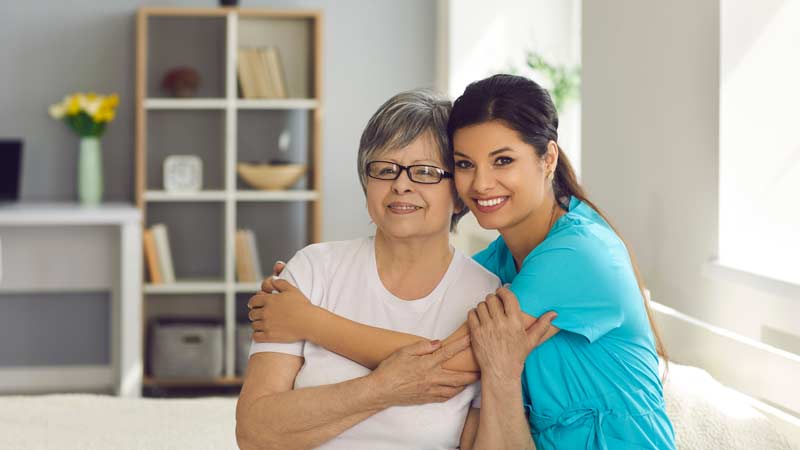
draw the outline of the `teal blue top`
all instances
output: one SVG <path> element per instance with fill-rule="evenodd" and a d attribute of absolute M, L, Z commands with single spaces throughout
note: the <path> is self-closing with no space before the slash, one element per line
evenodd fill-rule
<path fill-rule="evenodd" d="M 654 339 L 626 246 L 594 209 L 572 196 L 566 215 L 557 220 L 546 237 L 524 260 L 518 272 L 510 251 L 501 237 L 475 256 L 475 260 L 500 277 L 517 296 L 523 311 L 537 317 L 551 310 L 559 314 L 552 324 L 563 330 L 537 348 L 527 357 L 523 374 L 523 402 L 537 449 L 601 449 L 605 450 L 650 449 L 675 449 L 673 427 L 666 413 Z"/>

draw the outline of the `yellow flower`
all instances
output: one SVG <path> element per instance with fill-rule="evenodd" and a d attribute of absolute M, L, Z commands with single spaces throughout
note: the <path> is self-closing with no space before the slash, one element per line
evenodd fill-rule
<path fill-rule="evenodd" d="M 66 110 L 68 116 L 72 116 L 77 115 L 80 111 L 80 99 L 78 95 L 72 95 L 69 99 Z"/>
<path fill-rule="evenodd" d="M 118 106 L 119 102 L 119 96 L 115 93 L 105 98 L 107 99 L 108 105 L 112 108 Z"/>
<path fill-rule="evenodd" d="M 62 103 L 57 103 L 49 107 L 48 111 L 51 117 L 55 119 L 62 119 L 66 112 L 66 109 Z"/>

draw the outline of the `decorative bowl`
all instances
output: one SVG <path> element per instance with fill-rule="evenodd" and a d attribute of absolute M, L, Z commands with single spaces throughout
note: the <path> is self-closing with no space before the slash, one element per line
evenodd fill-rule
<path fill-rule="evenodd" d="M 275 164 L 253 163 L 237 163 L 237 171 L 242 180 L 251 187 L 263 190 L 283 190 L 288 188 L 299 180 L 305 174 L 307 169 L 305 164 Z"/>

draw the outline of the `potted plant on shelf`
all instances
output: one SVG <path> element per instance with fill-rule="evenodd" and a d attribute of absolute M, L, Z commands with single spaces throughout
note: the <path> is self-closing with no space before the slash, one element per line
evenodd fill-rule
<path fill-rule="evenodd" d="M 100 138 L 104 132 L 108 123 L 115 119 L 115 110 L 119 103 L 119 98 L 117 94 L 113 94 L 105 96 L 91 93 L 78 93 L 66 96 L 61 102 L 51 105 L 48 112 L 54 119 L 62 120 L 80 136 L 80 149 L 78 175 L 78 194 L 81 205 L 96 205 L 101 201 L 103 190 L 102 165 Z"/>

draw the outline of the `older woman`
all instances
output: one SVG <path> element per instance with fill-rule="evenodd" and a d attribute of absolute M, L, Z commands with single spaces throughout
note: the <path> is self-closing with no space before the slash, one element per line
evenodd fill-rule
<path fill-rule="evenodd" d="M 455 195 L 446 129 L 451 102 L 422 91 L 403 93 L 387 101 L 372 117 L 362 135 L 357 164 L 370 215 L 377 228 L 374 237 L 312 245 L 298 252 L 281 274 L 319 308 L 366 325 L 430 338 L 403 348 L 381 363 L 375 372 L 308 341 L 288 343 L 254 343 L 237 410 L 237 442 L 242 449 L 291 448 L 356 449 L 450 449 L 460 446 L 465 420 L 480 407 L 476 374 L 443 369 L 443 363 L 470 345 L 467 337 L 443 348 L 438 340 L 453 334 L 469 310 L 500 285 L 498 278 L 449 245 L 449 232 L 466 210 Z"/>

